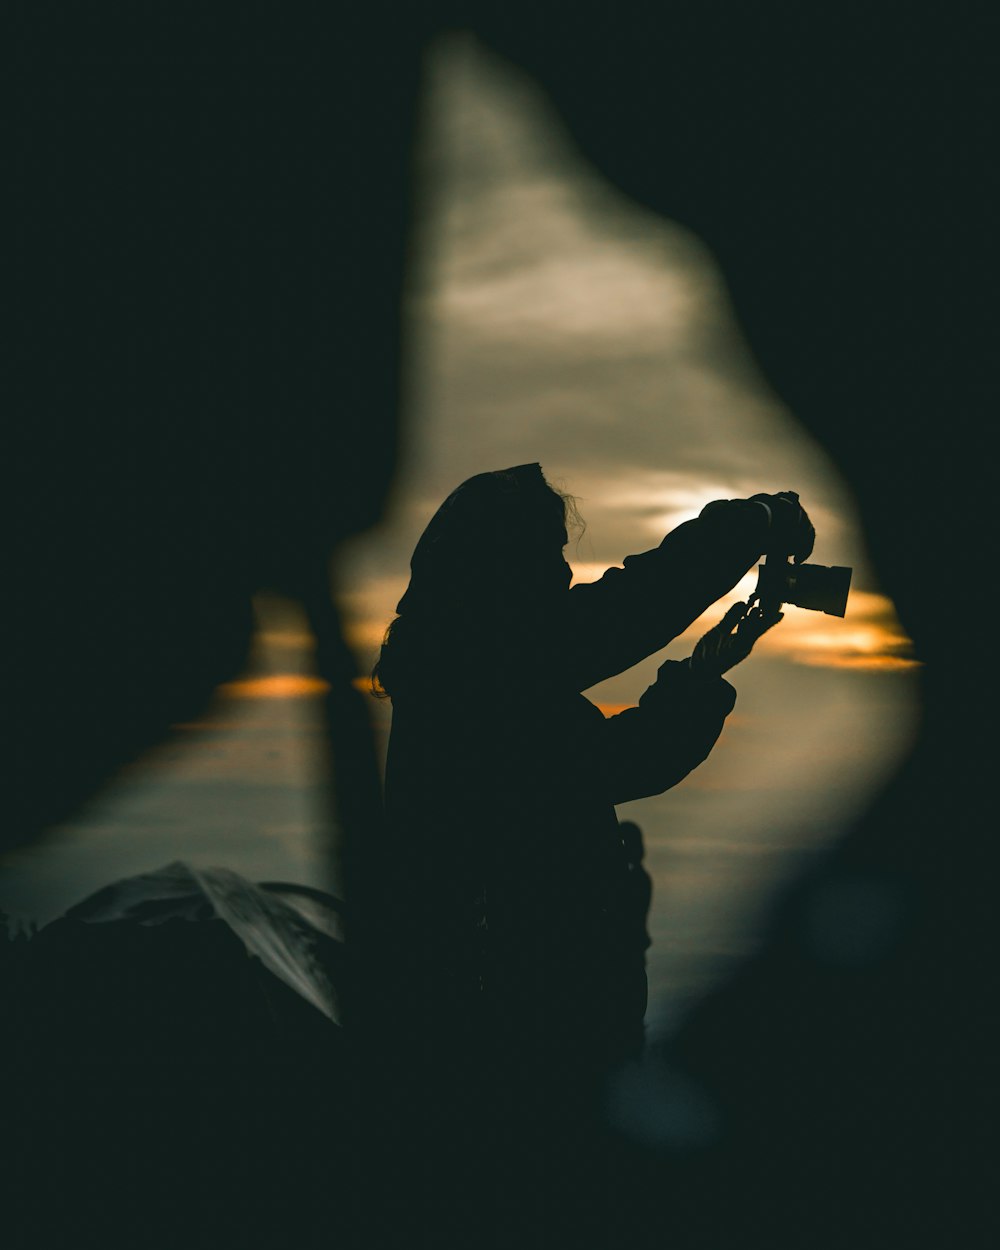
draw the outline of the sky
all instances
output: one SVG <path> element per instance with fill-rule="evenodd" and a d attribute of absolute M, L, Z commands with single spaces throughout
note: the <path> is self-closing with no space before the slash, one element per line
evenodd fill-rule
<path fill-rule="evenodd" d="M 723 276 L 696 237 L 621 200 L 577 157 L 544 99 L 524 77 L 453 36 L 429 59 L 429 89 L 418 162 L 422 188 L 417 254 L 406 304 L 408 396 L 401 466 L 384 523 L 341 554 L 337 592 L 361 671 L 368 671 L 407 579 L 409 555 L 427 519 L 450 491 L 472 473 L 538 460 L 550 482 L 575 496 L 586 525 L 566 550 L 577 581 L 589 581 L 630 553 L 647 549 L 712 499 L 797 489 L 817 528 L 814 562 L 855 568 L 845 619 L 794 608 L 731 676 L 739 701 L 711 758 L 675 790 L 619 809 L 643 828 L 655 888 L 650 1019 L 654 1031 L 672 1028 L 697 993 L 751 945 L 768 900 L 803 859 L 821 853 L 864 807 L 910 743 L 917 715 L 919 671 L 891 604 L 878 587 L 850 493 L 822 449 L 810 439 L 760 376 L 733 319 Z M 9 855 L 0 873 L 0 908 L 44 921 L 112 879 L 179 860 L 231 868 L 255 880 L 286 880 L 327 886 L 328 806 L 322 783 L 322 723 L 308 630 L 293 604 L 261 597 L 254 657 L 246 675 L 222 688 L 200 722 L 184 727 L 44 843 Z M 609 713 L 635 702 L 664 658 L 681 658 L 729 603 L 753 590 L 752 575 L 660 655 L 587 693 Z M 370 702 L 380 747 L 388 737 L 390 707 Z"/>
<path fill-rule="evenodd" d="M 431 79 L 419 168 L 426 188 L 418 230 L 418 257 L 408 301 L 410 398 L 403 464 L 385 524 L 350 551 L 340 578 L 354 641 L 369 659 L 406 584 L 408 558 L 424 525 L 444 497 L 468 475 L 537 460 L 551 483 L 576 497 L 587 527 L 566 552 L 579 580 L 591 580 L 632 552 L 647 549 L 710 500 L 797 489 L 817 528 L 814 562 L 855 567 L 849 626 L 830 629 L 830 618 L 809 614 L 772 633 L 766 646 L 816 663 L 895 664 L 908 648 L 890 605 L 873 582 L 852 498 L 826 457 L 760 378 L 733 319 L 723 279 L 703 246 L 690 233 L 631 205 L 600 181 L 575 153 L 546 102 L 529 80 L 457 37 L 440 50 Z"/>

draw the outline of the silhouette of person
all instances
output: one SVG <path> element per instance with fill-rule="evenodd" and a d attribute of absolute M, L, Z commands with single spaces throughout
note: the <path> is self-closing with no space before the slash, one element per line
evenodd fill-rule
<path fill-rule="evenodd" d="M 738 603 L 702 638 L 687 661 L 666 660 L 636 706 L 607 718 L 581 692 L 663 648 L 736 583 L 765 551 L 778 551 L 804 561 L 813 547 L 814 529 L 793 492 L 714 502 L 648 552 L 630 557 L 593 583 L 573 586 L 563 551 L 574 504 L 547 483 L 537 463 L 472 476 L 453 492 L 433 516 L 412 554 L 410 582 L 385 637 L 372 680 L 392 701 L 392 725 L 386 769 L 386 833 L 378 871 L 383 903 L 379 979 L 387 1035 L 409 1039 L 404 1052 L 451 1083 L 477 1089 L 485 1054 L 494 1080 L 587 1079 L 640 1047 L 646 998 L 644 910 L 634 834 L 624 840 L 614 805 L 662 792 L 678 783 L 710 754 L 736 698 L 724 675 L 781 616 Z"/>

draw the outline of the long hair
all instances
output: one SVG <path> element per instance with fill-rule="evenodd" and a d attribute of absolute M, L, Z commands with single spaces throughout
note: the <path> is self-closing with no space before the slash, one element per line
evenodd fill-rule
<path fill-rule="evenodd" d="M 428 523 L 412 555 L 410 583 L 384 636 L 378 661 L 372 671 L 372 692 L 381 697 L 440 680 L 442 667 L 456 676 L 500 649 L 516 648 L 531 616 L 530 608 L 537 589 L 539 559 L 547 552 L 559 549 L 566 539 L 566 525 L 581 526 L 574 498 L 554 489 L 545 479 L 537 462 L 473 476 L 450 494 Z"/>

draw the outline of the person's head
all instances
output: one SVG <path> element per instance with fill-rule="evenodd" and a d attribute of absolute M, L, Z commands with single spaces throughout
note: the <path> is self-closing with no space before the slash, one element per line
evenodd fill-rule
<path fill-rule="evenodd" d="M 440 659 L 441 654 L 477 650 L 495 638 L 507 646 L 533 632 L 548 615 L 554 615 L 573 576 L 562 552 L 568 540 L 567 519 L 577 520 L 573 500 L 550 487 L 538 463 L 474 475 L 453 491 L 432 517 L 413 551 L 409 587 L 397 606 L 398 615 L 387 632 L 373 679 L 388 693 L 418 665 Z"/>

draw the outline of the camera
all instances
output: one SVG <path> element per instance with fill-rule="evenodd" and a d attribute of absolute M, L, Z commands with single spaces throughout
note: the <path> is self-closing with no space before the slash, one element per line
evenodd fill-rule
<path fill-rule="evenodd" d="M 758 582 L 754 596 L 766 613 L 769 609 L 778 610 L 782 604 L 790 604 L 844 618 L 852 574 L 850 567 L 790 563 L 788 558 L 768 555 L 764 563 L 758 566 Z"/>

